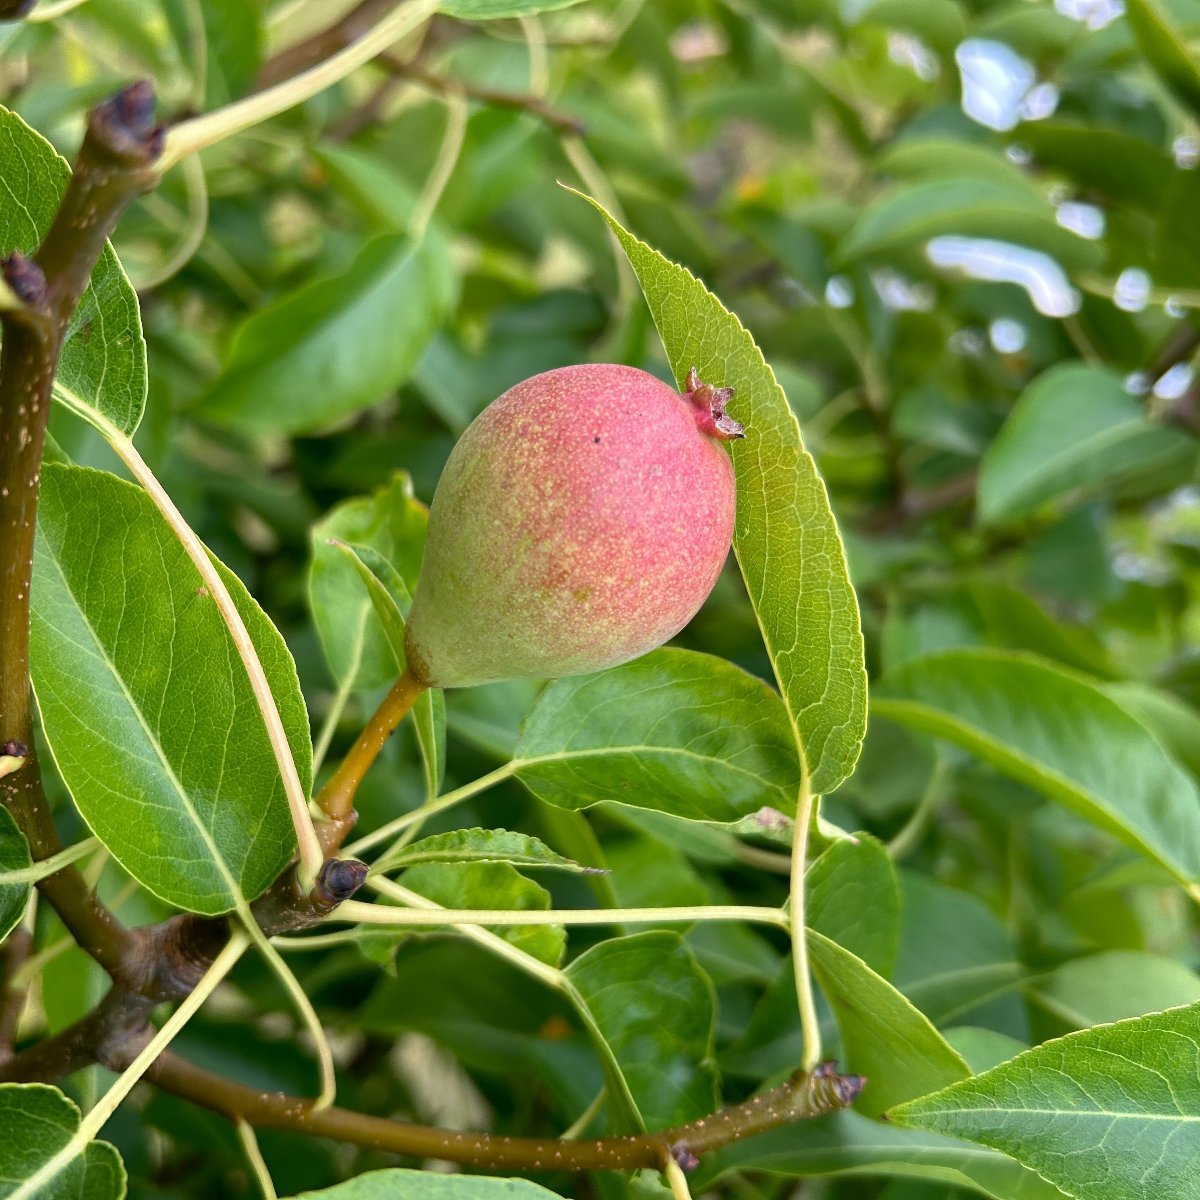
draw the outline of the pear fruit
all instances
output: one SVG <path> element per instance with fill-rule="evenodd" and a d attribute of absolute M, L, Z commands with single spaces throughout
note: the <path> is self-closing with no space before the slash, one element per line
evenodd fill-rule
<path fill-rule="evenodd" d="M 518 677 L 556 677 L 594 672 L 639 657 L 673 637 L 694 616 L 713 588 L 731 546 L 735 514 L 735 474 L 722 442 L 744 436 L 742 427 L 724 411 L 734 392 L 702 383 L 692 369 L 683 395 L 647 372 L 621 365 L 598 364 L 563 367 L 531 377 L 502 394 L 475 419 L 453 449 L 433 498 L 424 558 L 406 632 L 409 671 L 426 686 L 459 687 Z"/>

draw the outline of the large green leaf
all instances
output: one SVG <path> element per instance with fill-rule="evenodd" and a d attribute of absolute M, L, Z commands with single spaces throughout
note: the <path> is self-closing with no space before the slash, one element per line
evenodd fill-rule
<path fill-rule="evenodd" d="M 872 1116 L 895 1104 L 969 1076 L 967 1064 L 917 1008 L 859 958 L 815 930 L 809 930 L 809 949 L 814 974 L 838 1021 L 846 1069 L 865 1075 L 868 1081 L 857 1107 Z"/>
<path fill-rule="evenodd" d="M 293 1200 L 426 1200 L 559 1200 L 558 1194 L 522 1179 L 502 1179 L 440 1174 L 436 1172 L 392 1168 L 369 1172 L 330 1188 L 297 1194 Z"/>
<path fill-rule="evenodd" d="M 788 718 L 777 694 L 764 683 L 721 659 L 686 650 L 661 649 L 639 660 L 600 674 L 557 680 L 544 691 L 526 719 L 514 758 L 517 776 L 542 800 L 576 810 L 605 800 L 700 820 L 733 821 L 766 806 L 794 812 L 799 779 Z"/>
<path fill-rule="evenodd" d="M 1200 1002 L 1200 976 L 1178 961 L 1158 955 L 1128 950 L 1115 950 L 1068 961 L 1050 972 L 1031 981 L 1028 990 L 1030 998 L 1073 1027 L 1079 1029 Z"/>
<path fill-rule="evenodd" d="M 841 1175 L 862 1176 L 885 1176 L 946 1181 L 995 1200 L 1061 1200 L 1062 1193 L 1035 1173 L 1003 1154 L 937 1134 L 901 1128 L 867 1118 L 856 1111 L 843 1111 L 812 1121 L 804 1121 L 724 1148 L 703 1162 L 697 1182 L 701 1186 L 737 1170 L 753 1170 L 786 1177 Z"/>
<path fill-rule="evenodd" d="M 1022 182 L 967 175 L 955 178 L 930 179 L 898 187 L 867 205 L 837 248 L 837 259 L 846 263 L 869 256 L 888 256 L 939 236 L 953 235 L 982 237 L 1014 243 L 1053 255 L 1067 264 L 1097 266 L 1101 257 L 1099 247 L 1057 224 L 1053 206 Z"/>
<path fill-rule="evenodd" d="M 554 852 L 542 841 L 531 835 L 500 829 L 471 828 L 438 834 L 397 847 L 381 856 L 371 867 L 376 873 L 393 872 L 424 863 L 464 862 L 505 863 L 518 868 L 538 868 L 580 872 L 588 869 Z"/>
<path fill-rule="evenodd" d="M 894 1122 L 967 1139 L 1008 1153 L 1078 1200 L 1196 1200 L 1200 1195 L 1200 1004 L 1081 1031 L 1043 1044 L 990 1071 L 897 1108 L 889 1114 Z"/>
<path fill-rule="evenodd" d="M 31 866 L 31 858 L 27 842 L 7 808 L 0 806 L 0 942 L 5 938 L 22 918 L 28 899 L 31 885 L 27 882 L 5 881 L 6 872 L 21 871 Z"/>
<path fill-rule="evenodd" d="M 1149 730 L 1088 679 L 1030 656 L 987 650 L 955 650 L 908 663 L 881 682 L 872 699 L 881 715 L 964 746 L 1007 774 L 1057 800 L 1163 866 L 1185 882 L 1200 880 L 1200 797 L 1195 784 L 1167 754 Z"/>
<path fill-rule="evenodd" d="M 806 920 L 811 927 L 863 960 L 872 970 L 885 977 L 890 976 L 898 951 L 901 902 L 895 868 L 883 845 L 868 835 L 859 834 L 857 841 L 836 840 L 809 866 L 806 877 Z"/>
<path fill-rule="evenodd" d="M 1083 495 L 1118 485 L 1196 456 L 1197 442 L 1180 430 L 1167 428 L 1148 419 L 1142 402 L 1126 390 L 1119 376 L 1109 371 L 1078 362 L 1053 366 L 1027 387 L 981 460 L 978 489 L 978 510 L 981 521 L 998 522 L 1024 516 L 1052 499 Z"/>
<path fill-rule="evenodd" d="M 699 1118 L 716 1108 L 716 1074 L 711 1060 L 715 1013 L 713 987 L 682 938 L 674 932 L 652 931 L 608 940 L 589 950 L 571 963 L 565 972 L 591 1012 L 599 1033 L 611 1047 L 633 1100 L 649 1129 L 665 1128 Z"/>
<path fill-rule="evenodd" d="M 731 444 L 739 500 L 734 547 L 815 794 L 832 791 L 852 770 L 861 748 L 866 721 L 866 678 L 857 601 L 848 576 L 844 550 L 823 483 L 802 441 L 799 425 L 783 391 L 747 329 L 685 268 L 672 262 L 632 235 L 598 205 L 632 264 L 661 337 L 674 376 L 681 385 L 692 366 L 711 385 L 736 388 L 732 412 L 746 428 L 747 438 Z"/>
<path fill-rule="evenodd" d="M 235 332 L 223 372 L 199 410 L 210 419 L 255 432 L 294 433 L 328 426 L 386 398 L 408 377 L 451 305 L 455 286 L 445 244 L 431 234 L 415 245 L 403 236 L 386 234 L 367 243 L 343 275 L 310 283 L 265 309 L 252 314 Z"/>
<path fill-rule="evenodd" d="M 128 435 L 137 428 L 144 409 L 147 388 L 146 355 L 137 296 L 111 246 L 106 244 L 65 336 L 56 378 L 56 387 L 65 387 Z M 70 167 L 41 136 L 15 114 L 0 107 L 0 172 L 5 196 L 0 208 L 0 252 L 19 250 L 31 254 L 49 228 L 70 175 Z"/>
<path fill-rule="evenodd" d="M 107 473 L 55 464 L 44 468 L 34 575 L 31 643 L 32 675 L 47 741 L 64 780 L 84 818 L 125 870 L 167 902 L 202 913 L 223 913 L 264 890 L 294 853 L 295 839 L 281 780 L 247 676 L 216 607 L 186 553 L 145 492 Z M 268 676 L 304 787 L 312 782 L 307 716 L 293 662 L 280 635 L 234 575 L 221 569 Z"/>
<path fill-rule="evenodd" d="M 0 1197 L 20 1196 L 22 1200 L 117 1200 L 126 1195 L 126 1172 L 117 1150 L 107 1142 L 93 1141 L 80 1148 L 80 1152 L 62 1162 L 59 1167 L 32 1190 L 22 1187 L 66 1148 L 80 1126 L 80 1112 L 76 1104 L 56 1088 L 37 1083 L 0 1085 L 0 1168 Z"/>
<path fill-rule="evenodd" d="M 1159 0 L 1125 0 L 1126 17 L 1142 55 L 1169 90 L 1190 109 L 1194 115 L 1200 115 L 1200 66 Z"/>

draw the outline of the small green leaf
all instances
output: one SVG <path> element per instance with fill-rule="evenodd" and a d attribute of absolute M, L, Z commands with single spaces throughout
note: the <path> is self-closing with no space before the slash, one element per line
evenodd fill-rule
<path fill-rule="evenodd" d="M 60 1165 L 59 1169 L 28 1194 L 21 1187 L 67 1147 L 80 1125 L 81 1116 L 77 1105 L 56 1088 L 38 1083 L 24 1084 L 0 1084 L 0 1128 L 5 1132 L 0 1141 L 0 1194 L 7 1196 L 18 1194 L 39 1200 L 121 1200 L 126 1194 L 126 1172 L 117 1150 L 107 1142 L 92 1141 Z"/>
<path fill-rule="evenodd" d="M 1200 67 L 1178 30 L 1158 0 L 1126 0 L 1125 15 L 1141 53 L 1155 73 L 1172 93 L 1190 109 L 1194 115 L 1200 115 Z"/>
<path fill-rule="evenodd" d="M 867 1118 L 856 1111 L 843 1111 L 812 1121 L 803 1121 L 724 1148 L 703 1162 L 697 1182 L 702 1187 L 735 1171 L 752 1170 L 785 1177 L 862 1176 L 886 1176 L 946 1182 L 996 1200 L 1062 1200 L 1062 1192 L 1006 1155 L 941 1135 L 897 1127 Z"/>
<path fill-rule="evenodd" d="M 559 1194 L 522 1179 L 501 1179 L 392 1168 L 368 1172 L 330 1188 L 298 1194 L 292 1200 L 415 1200 L 560 1200 Z"/>
<path fill-rule="evenodd" d="M 405 621 L 413 600 L 407 584 L 389 560 L 371 546 L 354 546 L 337 543 L 354 565 L 366 587 L 371 604 L 388 645 L 397 679 L 406 669 Z M 446 719 L 444 694 L 441 689 L 426 688 L 412 707 L 412 717 L 424 766 L 426 798 L 431 800 L 439 793 L 444 776 L 446 759 Z"/>
<path fill-rule="evenodd" d="M 248 679 L 218 611 L 184 549 L 145 492 L 105 472 L 51 464 L 43 470 L 34 575 L 31 638 L 32 677 L 47 741 L 64 781 L 85 820 L 121 865 L 154 894 L 179 907 L 209 914 L 226 912 L 265 889 L 295 852 L 295 839 L 281 780 Z M 303 785 L 311 784 L 311 752 L 307 717 L 293 661 L 279 633 L 234 575 L 218 565 L 250 633 L 274 693 Z"/>
<path fill-rule="evenodd" d="M 691 366 L 710 384 L 738 390 L 731 412 L 746 427 L 747 437 L 731 445 L 739 501 L 734 548 L 794 730 L 797 749 L 806 764 L 811 790 L 819 795 L 833 790 L 853 769 L 861 748 L 866 723 L 866 673 L 857 599 L 849 581 L 844 550 L 823 483 L 804 445 L 795 415 L 775 377 L 747 329 L 685 268 L 672 262 L 628 232 L 593 201 L 631 260 L 678 383 L 682 384 Z"/>
<path fill-rule="evenodd" d="M 856 1107 L 873 1116 L 895 1104 L 969 1076 L 969 1068 L 924 1015 L 901 994 L 859 958 L 815 930 L 809 930 L 809 950 L 815 976 L 838 1021 L 846 1068 L 866 1076 L 869 1081 Z"/>
<path fill-rule="evenodd" d="M 313 556 L 308 579 L 309 602 L 324 654 L 335 680 L 355 690 L 377 688 L 396 679 L 396 660 L 354 563 L 332 540 L 374 548 L 394 566 L 411 594 L 417 581 L 427 528 L 427 509 L 415 498 L 409 476 L 398 472 L 388 485 L 365 497 L 351 499 L 337 506 L 313 527 L 311 538 Z"/>
<path fill-rule="evenodd" d="M 446 908 L 463 909 L 509 909 L 523 911 L 547 910 L 550 906 L 550 894 L 541 886 L 523 876 L 505 862 L 461 861 L 452 863 L 432 862 L 414 866 L 405 872 L 403 883 L 406 887 Z M 495 928 L 494 933 L 541 961 L 555 966 L 563 959 L 566 946 L 566 934 L 563 926 L 549 924 L 538 926 L 507 926 Z"/>
<path fill-rule="evenodd" d="M 556 853 L 534 836 L 501 829 L 472 828 L 437 834 L 395 849 L 381 856 L 371 867 L 377 873 L 388 873 L 425 863 L 466 862 L 507 863 L 514 867 L 555 869 L 581 873 L 588 869 L 573 861 Z"/>
<path fill-rule="evenodd" d="M 294 433 L 324 428 L 388 397 L 410 374 L 452 304 L 455 283 L 445 244 L 431 234 L 415 245 L 403 236 L 385 234 L 367 243 L 343 275 L 310 283 L 265 309 L 252 314 L 235 333 L 223 372 L 198 410 L 206 417 L 254 433 Z"/>
<path fill-rule="evenodd" d="M 5 872 L 20 871 L 30 867 L 32 863 L 27 842 L 8 809 L 0 805 L 0 943 L 4 940 L 21 919 L 27 905 L 31 884 L 24 882 L 5 882 Z"/>
<path fill-rule="evenodd" d="M 1197 443 L 1184 432 L 1160 426 L 1147 418 L 1143 404 L 1126 390 L 1118 375 L 1103 369 L 1078 363 L 1059 364 L 1040 375 L 1023 393 L 1001 430 L 982 458 L 978 486 L 979 519 L 990 524 L 1025 516 L 1053 499 L 1085 496 L 1161 470 L 1168 465 L 1196 458 Z"/>
<path fill-rule="evenodd" d="M 716 1074 L 711 1060 L 716 1005 L 712 985 L 682 938 L 674 932 L 652 931 L 611 939 L 592 948 L 571 963 L 566 972 L 592 1014 L 600 1033 L 611 1048 L 636 1105 L 649 1129 L 665 1128 L 701 1117 L 716 1108 Z"/>
<path fill-rule="evenodd" d="M 732 821 L 766 806 L 794 812 L 799 781 L 787 715 L 777 694 L 761 681 L 720 659 L 686 650 L 663 649 L 628 664 L 599 674 L 558 680 L 547 687 L 527 717 L 513 758 L 517 775 L 540 799 L 576 810 L 604 801 L 657 810 L 697 820 Z"/>
<path fill-rule="evenodd" d="M 900 920 L 900 894 L 895 869 L 884 845 L 868 835 L 858 833 L 856 841 L 835 840 L 810 866 L 806 876 L 806 919 L 811 927 L 863 960 L 872 970 L 885 977 L 890 976 L 898 951 Z"/>
<path fill-rule="evenodd" d="M 1074 1028 L 1080 1029 L 1200 1002 L 1200 976 L 1177 960 L 1133 950 L 1114 950 L 1069 961 L 1031 982 L 1028 988 L 1029 997 Z"/>
<path fill-rule="evenodd" d="M 68 326 L 56 376 L 55 390 L 66 389 L 97 410 L 124 433 L 133 434 L 142 418 L 147 390 L 146 351 L 137 296 L 111 246 L 106 243 L 80 303 Z M 32 255 L 51 223 L 71 172 L 69 166 L 42 136 L 8 109 L 0 108 L 0 178 L 4 179 L 5 203 L 0 206 L 0 253 L 16 249 Z"/>
<path fill-rule="evenodd" d="M 965 747 L 1006 774 L 1060 802 L 1166 868 L 1184 883 L 1200 880 L 1200 798 L 1195 783 L 1171 760 L 1150 732 L 1089 680 L 1031 656 L 984 650 L 959 650 L 933 655 L 906 665 L 881 681 L 872 699 L 881 715 Z"/>
<path fill-rule="evenodd" d="M 1200 1004 L 1085 1030 L 1038 1046 L 987 1072 L 895 1109 L 888 1115 L 895 1123 L 964 1138 L 1008 1153 L 1078 1200 L 1196 1200 L 1200 1195 Z"/>

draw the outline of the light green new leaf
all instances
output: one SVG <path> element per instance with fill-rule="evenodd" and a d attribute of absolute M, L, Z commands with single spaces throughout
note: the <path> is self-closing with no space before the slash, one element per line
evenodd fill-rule
<path fill-rule="evenodd" d="M 517 776 L 543 801 L 576 810 L 606 800 L 694 819 L 730 822 L 766 806 L 794 812 L 799 781 L 792 736 L 781 700 L 765 683 L 720 658 L 685 650 L 662 649 L 626 665 L 596 675 L 561 679 L 546 688 L 526 719 L 513 759 Z"/>
<path fill-rule="evenodd" d="M 308 579 L 309 602 L 324 654 L 335 681 L 351 690 L 378 688 L 395 680 L 396 661 L 355 564 L 332 540 L 374 548 L 394 566 L 410 594 L 416 586 L 427 529 L 427 508 L 414 497 L 411 480 L 406 473 L 397 473 L 388 485 L 365 497 L 355 498 L 338 505 L 313 527 L 311 537 L 313 556 Z"/>
<path fill-rule="evenodd" d="M 1148 474 L 1196 456 L 1197 442 L 1182 431 L 1161 426 L 1146 418 L 1144 404 L 1126 390 L 1119 376 L 1109 371 L 1078 362 L 1052 366 L 1027 387 L 981 460 L 978 489 L 979 519 L 991 524 L 1024 516 L 1053 499 L 1082 496 Z"/>
<path fill-rule="evenodd" d="M 339 542 L 338 547 L 352 562 L 366 587 L 370 601 L 391 653 L 396 678 L 406 670 L 405 620 L 412 601 L 411 593 L 403 578 L 387 558 L 371 546 L 350 546 Z M 429 688 L 423 691 L 413 706 L 411 715 L 420 748 L 424 769 L 426 798 L 432 800 L 440 791 L 446 765 L 446 718 L 444 694 L 441 689 Z"/>
<path fill-rule="evenodd" d="M 31 640 L 32 677 L 47 741 L 66 785 L 85 820 L 121 865 L 151 892 L 179 907 L 209 914 L 226 912 L 265 889 L 295 852 L 295 837 L 278 769 L 247 676 L 218 611 L 182 546 L 144 491 L 104 472 L 52 464 L 43 471 L 34 574 Z M 222 574 L 243 617 L 277 702 L 303 786 L 311 785 L 311 754 L 306 713 L 293 661 L 280 635 L 237 578 L 222 567 Z"/>
<path fill-rule="evenodd" d="M 372 864 L 372 870 L 378 873 L 390 873 L 423 863 L 458 862 L 506 863 L 514 867 L 552 869 L 581 873 L 589 870 L 570 859 L 558 854 L 535 836 L 501 829 L 472 828 L 437 834 L 388 851 Z"/>
<path fill-rule="evenodd" d="M 126 1172 L 117 1150 L 107 1142 L 91 1141 L 80 1153 L 64 1162 L 56 1172 L 30 1191 L 21 1187 L 67 1147 L 80 1125 L 81 1116 L 77 1105 L 56 1088 L 40 1083 L 0 1084 L 0 1197 L 19 1196 L 24 1200 L 121 1200 L 126 1194 Z"/>
<path fill-rule="evenodd" d="M 28 901 L 31 883 L 6 881 L 4 877 L 6 872 L 21 871 L 30 867 L 32 863 L 27 842 L 7 808 L 0 806 L 0 942 L 7 936 L 22 918 Z"/>
<path fill-rule="evenodd" d="M 1161 956 L 1132 950 L 1114 950 L 1068 961 L 1050 972 L 1031 981 L 1027 991 L 1030 998 L 1073 1027 L 1080 1029 L 1200 1002 L 1200 977 L 1181 962 Z"/>
<path fill-rule="evenodd" d="M 1193 780 L 1170 758 L 1150 731 L 1087 678 L 1028 655 L 974 649 L 939 653 L 904 665 L 878 684 L 872 701 L 880 715 L 963 746 L 1005 773 L 1060 802 L 1166 868 L 1184 882 L 1200 881 L 1200 795 Z"/>
<path fill-rule="evenodd" d="M 137 296 L 111 246 L 106 244 L 65 336 L 56 379 L 56 388 L 64 386 L 128 435 L 138 427 L 144 408 L 147 388 L 146 351 Z M 4 201 L 0 206 L 0 253 L 16 249 L 31 255 L 51 224 L 70 175 L 70 167 L 42 136 L 9 110 L 0 108 L 0 177 L 3 181 Z"/>
<path fill-rule="evenodd" d="M 994 1200 L 1063 1200 L 1061 1191 L 1004 1154 L 933 1133 L 896 1127 L 866 1117 L 850 1109 L 810 1121 L 799 1122 L 725 1148 L 704 1160 L 697 1181 L 698 1189 L 735 1171 L 752 1170 L 785 1177 L 856 1176 L 886 1176 L 948 1182 Z"/>
<path fill-rule="evenodd" d="M 894 1109 L 889 1115 L 894 1122 L 963 1138 L 1006 1152 L 1079 1200 L 1198 1200 L 1200 1196 L 1200 1004 L 1084 1030 L 1044 1043 L 985 1073 Z"/>
<path fill-rule="evenodd" d="M 712 1059 L 715 1012 L 714 988 L 683 939 L 675 932 L 651 931 L 608 940 L 581 954 L 565 970 L 592 1015 L 599 1033 L 612 1050 L 631 1097 L 649 1129 L 666 1128 L 701 1117 L 716 1108 L 716 1074 Z"/>
<path fill-rule="evenodd" d="M 343 275 L 313 282 L 249 317 L 235 332 L 224 371 L 198 410 L 207 418 L 252 432 L 288 434 L 324 428 L 388 397 L 409 376 L 452 303 L 456 285 L 445 244 L 431 233 L 415 245 L 403 236 L 386 234 L 369 241 Z"/>
<path fill-rule="evenodd" d="M 846 1069 L 865 1075 L 868 1081 L 856 1108 L 872 1116 L 897 1103 L 924 1094 L 971 1075 L 966 1063 L 930 1022 L 910 1001 L 856 956 L 815 930 L 809 930 L 809 953 L 814 974 L 838 1022 Z"/>
<path fill-rule="evenodd" d="M 464 20 L 480 20 L 528 16 L 569 7 L 581 2 L 579 0 L 443 0 L 439 10 L 444 14 Z"/>
<path fill-rule="evenodd" d="M 500 1179 L 393 1168 L 368 1172 L 330 1188 L 298 1194 L 292 1200 L 414 1200 L 561 1200 L 559 1194 L 522 1179 Z"/>
<path fill-rule="evenodd" d="M 1200 66 L 1159 0 L 1126 0 L 1125 15 L 1141 53 L 1155 73 L 1172 93 L 1190 109 L 1194 115 L 1200 115 Z"/>
<path fill-rule="evenodd" d="M 685 267 L 675 264 L 625 230 L 592 200 L 605 217 L 634 268 L 679 385 L 693 365 L 706 383 L 737 389 L 731 412 L 746 428 L 747 438 L 730 444 L 739 497 L 734 548 L 795 732 L 797 746 L 806 763 L 812 792 L 830 792 L 851 773 L 861 748 L 866 722 L 866 674 L 857 600 L 848 577 L 845 553 L 821 478 L 803 443 L 797 420 L 780 385 L 748 331 Z"/>
<path fill-rule="evenodd" d="M 406 887 L 445 908 L 458 909 L 507 909 L 523 911 L 547 910 L 550 905 L 550 894 L 546 889 L 522 875 L 507 863 L 468 861 L 451 863 L 432 862 L 414 866 L 405 873 L 403 881 Z M 494 928 L 493 933 L 543 962 L 556 966 L 565 955 L 566 933 L 561 925 L 546 924 L 535 926 L 507 926 Z"/>

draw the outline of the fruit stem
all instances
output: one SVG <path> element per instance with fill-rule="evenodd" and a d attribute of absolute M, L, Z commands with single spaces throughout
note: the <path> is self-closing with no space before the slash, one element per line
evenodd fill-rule
<path fill-rule="evenodd" d="M 428 687 L 406 670 L 396 682 L 360 734 L 337 770 L 316 798 L 316 803 L 327 816 L 335 820 L 342 820 L 350 814 L 358 788 L 376 758 L 391 735 Z"/>

